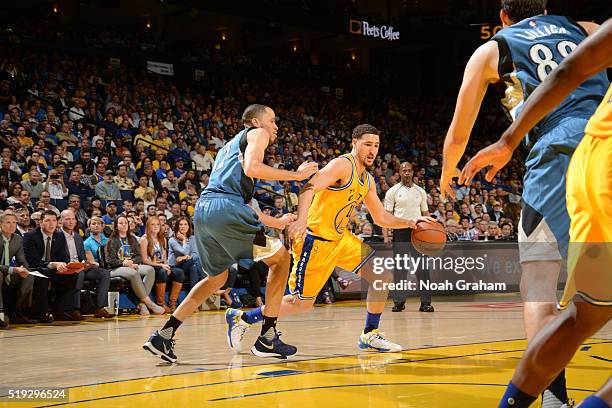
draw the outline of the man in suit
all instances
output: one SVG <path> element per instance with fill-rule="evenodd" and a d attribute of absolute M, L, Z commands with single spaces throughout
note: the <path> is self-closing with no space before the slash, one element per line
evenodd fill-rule
<path fill-rule="evenodd" d="M 96 282 L 96 309 L 93 315 L 97 318 L 109 318 L 114 317 L 104 309 L 108 304 L 108 292 L 110 284 L 110 271 L 99 267 L 98 263 L 87 263 L 83 240 L 81 236 L 75 231 L 77 224 L 77 220 L 73 208 L 69 208 L 61 212 L 61 221 L 62 231 L 65 237 L 71 262 L 84 262 L 87 264 L 86 269 L 78 273 L 77 287 L 79 290 L 79 295 L 85 280 Z M 80 295 L 76 300 L 78 306 L 80 306 Z"/>
<path fill-rule="evenodd" d="M 492 221 L 494 221 L 499 222 L 501 218 L 505 217 L 504 216 L 504 212 L 501 205 L 501 201 L 495 200 L 492 204 L 492 211 L 489 212 Z"/>
<path fill-rule="evenodd" d="M 22 206 L 21 208 L 17 208 L 15 212 L 17 219 L 17 228 L 15 233 L 21 237 L 22 237 L 31 229 L 30 226 L 31 221 L 30 218 L 30 212 L 27 207 Z"/>
<path fill-rule="evenodd" d="M 27 269 L 28 265 L 24 254 L 21 236 L 15 234 L 17 223 L 17 216 L 12 212 L 6 211 L 0 218 L 0 227 L 2 239 L 2 245 L 0 245 L 0 312 L 6 312 L 10 308 L 12 323 L 36 323 L 36 321 L 27 318 L 24 313 L 26 308 L 30 307 L 33 286 L 34 282 L 34 277 L 30 275 Z M 17 291 L 17 296 L 14 308 L 7 304 L 8 309 L 5 309 L 3 290 L 7 293 Z M 0 328 L 8 328 L 8 320 L 0 319 Z"/>
<path fill-rule="evenodd" d="M 68 321 L 77 321 L 81 319 L 76 300 L 79 293 L 78 286 L 78 274 L 67 274 L 68 270 L 67 265 L 70 261 L 66 240 L 62 232 L 56 231 L 58 223 L 57 214 L 52 210 L 45 210 L 39 227 L 25 234 L 23 244 L 27 262 L 30 268 L 39 271 L 49 279 L 37 277 L 35 279 L 33 292 L 34 316 L 39 322 L 49 323 L 54 321 L 54 315 L 57 320 Z M 48 297 L 49 281 L 57 293 L 53 316 L 50 312 Z"/>

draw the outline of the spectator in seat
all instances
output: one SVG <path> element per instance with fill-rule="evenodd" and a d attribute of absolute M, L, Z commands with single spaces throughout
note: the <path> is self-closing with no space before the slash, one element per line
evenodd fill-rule
<path fill-rule="evenodd" d="M 105 308 L 108 304 L 108 294 L 110 283 L 110 274 L 108 270 L 101 268 L 98 262 L 88 262 L 82 237 L 74 230 L 77 225 L 77 220 L 73 209 L 70 208 L 62 211 L 60 220 L 61 224 L 61 230 L 65 237 L 70 258 L 70 262 L 85 262 L 86 268 L 78 273 L 77 287 L 79 290 L 79 295 L 85 281 L 94 281 L 96 297 L 95 306 L 94 317 L 99 318 L 109 318 L 113 316 L 107 312 Z M 80 295 L 76 300 L 77 306 L 80 306 Z"/>
<path fill-rule="evenodd" d="M 17 227 L 15 233 L 20 236 L 23 237 L 27 232 L 31 230 L 30 224 L 31 226 L 30 212 L 27 207 L 22 206 L 22 207 L 15 210 L 15 213 L 17 217 Z"/>
<path fill-rule="evenodd" d="M 198 282 L 204 278 L 204 273 L 199 263 L 199 259 L 197 255 L 197 250 L 195 246 L 195 239 L 193 233 L 193 228 L 188 217 L 182 216 L 176 220 L 174 227 L 174 236 L 169 241 L 169 251 L 168 264 L 173 268 L 180 268 L 183 272 L 189 276 L 191 287 L 195 286 Z"/>
<path fill-rule="evenodd" d="M 288 211 L 285 205 L 285 201 L 284 197 L 278 197 L 278 196 L 274 198 L 274 209 L 280 214 L 284 214 L 288 213 Z"/>
<path fill-rule="evenodd" d="M 18 182 L 13 182 L 15 183 L 12 183 L 9 189 L 9 195 L 6 199 L 6 200 L 9 205 L 13 204 L 20 203 L 20 196 L 23 189 L 22 185 Z"/>
<path fill-rule="evenodd" d="M 488 214 L 490 214 L 491 220 L 498 222 L 500 221 L 500 219 L 504 217 L 504 212 L 502 209 L 500 201 L 496 200 L 492 202 L 492 211 Z"/>
<path fill-rule="evenodd" d="M 29 172 L 29 176 L 28 180 L 22 181 L 22 185 L 25 191 L 29 191 L 31 198 L 39 199 L 44 189 L 44 184 L 43 186 L 41 172 L 35 169 L 34 169 Z"/>
<path fill-rule="evenodd" d="M 68 191 L 70 195 L 76 195 L 80 197 L 86 197 L 91 196 L 93 192 L 91 188 L 86 184 L 82 183 L 82 173 L 74 169 L 70 174 L 70 176 L 67 185 Z"/>
<path fill-rule="evenodd" d="M 64 182 L 63 175 L 59 173 L 56 169 L 51 169 L 49 173 L 48 179 L 46 183 L 44 183 L 44 191 L 50 192 L 50 199 L 62 199 L 68 195 L 68 189 Z"/>
<path fill-rule="evenodd" d="M 212 156 L 209 151 L 207 151 L 205 145 L 199 145 L 195 154 L 192 159 L 195 163 L 198 171 L 209 171 L 212 167 L 214 163 L 214 160 Z"/>
<path fill-rule="evenodd" d="M 179 189 L 178 182 L 175 175 L 173 171 L 168 171 L 167 173 L 167 177 L 161 181 L 161 185 L 162 187 L 170 192 L 178 193 Z"/>
<path fill-rule="evenodd" d="M 134 190 L 135 184 L 133 180 L 128 176 L 127 167 L 123 164 L 119 164 L 117 168 L 117 174 L 114 178 L 115 183 L 117 184 L 120 190 Z"/>
<path fill-rule="evenodd" d="M 121 196 L 119 187 L 113 179 L 113 170 L 106 170 L 103 182 L 96 184 L 95 191 L 95 195 L 99 198 L 103 200 L 121 200 Z"/>
<path fill-rule="evenodd" d="M 87 225 L 88 217 L 86 212 L 81 207 L 81 201 L 80 196 L 75 194 L 71 194 L 68 198 L 68 208 L 72 209 L 76 217 L 77 224 L 76 229 L 77 230 L 85 231 Z"/>
<path fill-rule="evenodd" d="M 517 239 L 516 235 L 513 230 L 513 227 L 511 223 L 506 222 L 502 224 L 501 225 L 501 231 L 499 236 L 498 237 L 499 240 L 501 240 L 516 241 Z"/>
<path fill-rule="evenodd" d="M 155 291 L 157 304 L 164 308 L 166 312 L 173 312 L 176 308 L 179 296 L 185 277 L 185 272 L 179 268 L 172 268 L 168 263 L 168 242 L 160 220 L 157 216 L 147 218 L 145 233 L 140 240 L 140 248 L 142 255 L 142 260 L 144 264 L 152 266 L 155 271 Z M 172 281 L 169 299 L 170 306 L 166 304 L 165 300 L 166 284 L 170 278 Z"/>
<path fill-rule="evenodd" d="M 106 213 L 102 218 L 106 226 L 107 226 L 111 227 L 117 215 L 117 205 L 115 202 L 109 201 L 106 205 Z"/>
<path fill-rule="evenodd" d="M 60 211 L 54 206 L 50 203 L 51 199 L 51 195 L 48 191 L 44 191 L 41 194 L 39 202 L 37 204 L 37 209 L 42 209 L 40 207 L 45 210 L 50 210 L 56 213 L 56 214 L 59 218 Z"/>
<path fill-rule="evenodd" d="M 118 164 L 121 165 L 125 165 L 126 169 L 126 173 L 128 178 L 133 181 L 137 181 L 136 171 L 135 167 L 132 161 L 132 157 L 131 154 L 127 153 L 123 155 L 123 160 Z"/>
<path fill-rule="evenodd" d="M 459 224 L 455 219 L 451 218 L 446 221 L 446 229 L 447 241 L 457 241 L 459 240 L 459 236 L 458 232 Z"/>
<path fill-rule="evenodd" d="M 136 238 L 129 234 L 129 220 L 124 216 L 119 216 L 114 220 L 113 231 L 104 248 L 106 267 L 110 269 L 111 277 L 119 276 L 129 281 L 132 289 L 141 302 L 138 305 L 141 316 L 149 315 L 149 310 L 155 314 L 165 314 L 164 308 L 157 305 L 150 299 L 149 295 L 155 281 L 155 271 L 151 266 L 143 264 L 141 256 L 140 247 Z M 104 224 L 96 225 L 100 222 L 98 220 L 95 225 L 91 223 L 90 228 L 92 232 L 92 236 L 100 236 Z"/>
<path fill-rule="evenodd" d="M 149 180 L 147 176 L 145 175 L 141 175 L 138 180 L 138 186 L 134 191 L 134 198 L 136 199 L 140 199 L 144 197 L 145 193 L 149 192 L 153 193 L 155 192 L 153 188 L 149 186 Z"/>
<path fill-rule="evenodd" d="M 15 233 L 17 226 L 17 216 L 13 213 L 9 211 L 5 211 L 0 217 L 0 226 L 2 241 L 2 245 L 0 245 L 0 311 L 10 312 L 10 321 L 17 324 L 22 323 L 32 324 L 37 322 L 26 317 L 26 310 L 30 307 L 34 280 L 34 276 L 30 275 L 27 268 L 28 266 L 24 253 L 22 237 Z M 17 292 L 16 301 L 15 306 L 4 304 L 3 289 L 7 294 L 10 292 Z M 7 328 L 9 324 L 0 319 L 0 328 Z M 15 260 L 15 266 L 11 266 L 11 259 Z"/>
<path fill-rule="evenodd" d="M 78 283 L 78 274 L 65 274 L 68 270 L 67 265 L 70 259 L 64 234 L 57 230 L 58 220 L 56 213 L 47 209 L 43 214 L 40 227 L 25 234 L 23 241 L 24 251 L 29 268 L 39 271 L 49 278 L 35 277 L 33 292 L 34 318 L 42 323 L 49 323 L 55 320 L 68 321 L 81 321 L 81 316 L 78 310 L 77 298 L 79 294 Z M 53 306 L 54 313 L 50 314 L 49 295 L 49 282 L 56 292 L 56 300 Z"/>
<path fill-rule="evenodd" d="M 16 182 L 20 182 L 21 180 L 21 176 L 16 172 L 11 169 L 11 159 L 3 156 L 1 160 L 0 175 L 5 175 L 10 183 Z"/>

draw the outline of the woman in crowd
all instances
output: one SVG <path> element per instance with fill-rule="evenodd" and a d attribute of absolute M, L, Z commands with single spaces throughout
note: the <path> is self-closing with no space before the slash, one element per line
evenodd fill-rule
<path fill-rule="evenodd" d="M 16 182 L 15 182 L 11 185 L 10 190 L 10 195 L 7 199 L 8 205 L 20 203 L 20 195 L 23 188 L 20 183 Z"/>
<path fill-rule="evenodd" d="M 93 216 L 93 213 L 94 209 L 100 210 L 101 213 L 101 201 L 98 197 L 93 197 L 86 211 L 89 216 Z"/>
<path fill-rule="evenodd" d="M 145 233 L 140 240 L 140 246 L 143 262 L 144 263 L 153 267 L 155 271 L 155 285 L 156 303 L 164 308 L 166 312 L 173 312 L 176 308 L 179 295 L 185 278 L 185 274 L 181 268 L 171 268 L 168 264 L 168 243 L 161 225 L 160 219 L 156 216 L 152 216 L 147 218 Z M 165 301 L 166 284 L 169 278 L 172 279 L 172 284 L 169 299 L 169 306 Z"/>
<path fill-rule="evenodd" d="M 124 278 L 130 282 L 132 289 L 140 300 L 138 307 L 141 315 L 149 315 L 149 310 L 155 314 L 162 314 L 165 312 L 164 308 L 157 305 L 151 300 L 149 296 L 155 280 L 155 271 L 151 266 L 143 264 L 139 245 L 135 237 L 129 233 L 129 222 L 127 217 L 120 215 L 114 220 L 113 231 L 108 241 L 105 246 L 105 254 L 106 266 L 111 270 L 111 277 L 119 276 Z M 91 218 L 96 221 L 96 228 L 103 229 L 104 223 L 101 218 Z M 94 229 L 90 219 L 90 228 L 94 235 Z"/>
<path fill-rule="evenodd" d="M 169 252 L 168 263 L 173 268 L 180 268 L 184 273 L 189 275 L 190 282 L 192 287 L 205 277 L 200 265 L 195 245 L 195 238 L 193 234 L 193 229 L 190 221 L 186 216 L 181 216 L 176 221 L 174 225 L 174 236 L 169 241 Z"/>

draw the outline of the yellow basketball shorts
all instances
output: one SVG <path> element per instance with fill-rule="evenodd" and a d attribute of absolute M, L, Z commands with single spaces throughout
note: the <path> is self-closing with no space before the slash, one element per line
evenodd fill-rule
<path fill-rule="evenodd" d="M 602 138 L 593 137 L 587 134 L 581 142 L 571 160 L 567 175 L 567 209 L 571 219 L 570 230 L 570 244 L 568 254 L 568 278 L 562 299 L 558 306 L 565 308 L 576 294 L 591 304 L 603 306 L 612 306 L 612 137 Z"/>
<path fill-rule="evenodd" d="M 292 250 L 294 262 L 292 271 L 289 278 L 289 288 L 291 293 L 297 295 L 301 299 L 315 299 L 336 267 L 349 271 L 357 272 L 367 261 L 373 252 L 370 247 L 365 244 L 353 234 L 346 231 L 339 241 L 329 241 L 307 233 L 304 239 L 293 241 Z"/>

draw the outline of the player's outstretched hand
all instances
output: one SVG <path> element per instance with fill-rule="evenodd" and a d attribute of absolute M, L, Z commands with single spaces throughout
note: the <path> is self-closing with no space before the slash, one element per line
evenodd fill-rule
<path fill-rule="evenodd" d="M 467 185 L 471 184 L 473 178 L 483 167 L 491 166 L 485 177 L 487 181 L 491 182 L 498 171 L 502 169 L 511 159 L 513 151 L 504 141 L 500 140 L 499 141 L 479 151 L 465 166 L 462 171 L 459 182 L 462 184 Z"/>
<path fill-rule="evenodd" d="M 441 176 L 440 183 L 440 200 L 445 201 L 450 197 L 455 198 L 455 192 L 451 185 L 452 179 L 455 177 L 461 177 L 461 172 L 456 167 L 451 170 L 443 171 Z"/>
<path fill-rule="evenodd" d="M 314 162 L 303 162 L 298 168 L 296 172 L 295 173 L 296 178 L 294 179 L 300 181 L 308 178 L 314 174 L 318 171 L 318 163 Z"/>
<path fill-rule="evenodd" d="M 293 240 L 302 239 L 304 236 L 306 232 L 307 228 L 307 220 L 301 221 L 299 219 L 289 225 L 289 237 Z"/>
<path fill-rule="evenodd" d="M 297 216 L 291 213 L 287 213 L 282 216 L 283 217 L 278 218 L 279 226 L 276 228 L 280 229 L 283 229 L 289 224 L 297 220 Z"/>

